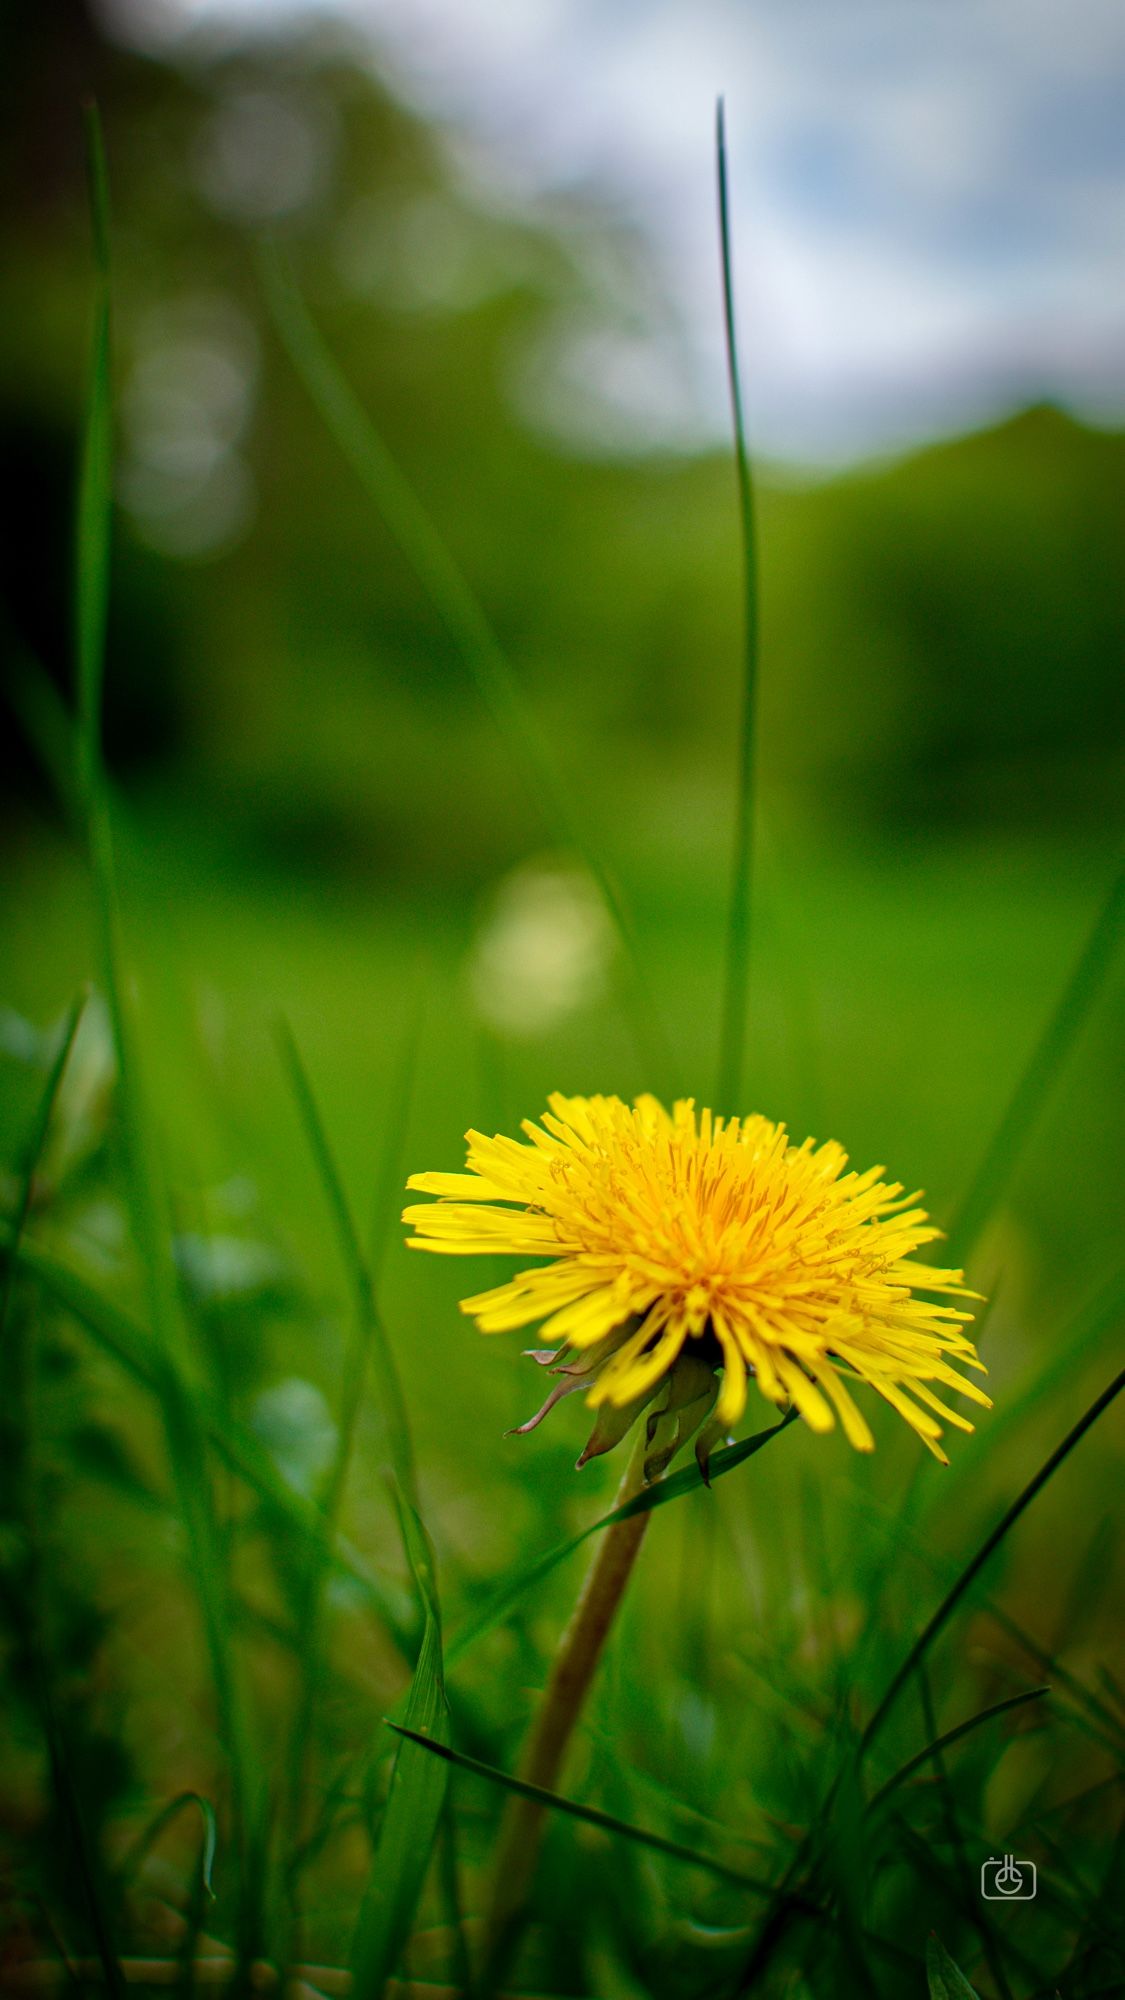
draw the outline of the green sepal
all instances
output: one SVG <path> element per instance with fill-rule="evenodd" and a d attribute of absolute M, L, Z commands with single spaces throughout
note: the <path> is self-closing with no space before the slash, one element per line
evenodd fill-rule
<path fill-rule="evenodd" d="M 680 1448 L 688 1442 L 709 1415 L 718 1393 L 718 1377 L 712 1364 L 690 1353 L 681 1355 L 669 1377 L 666 1397 L 661 1408 L 648 1419 L 647 1450 L 644 1465 L 645 1478 L 648 1483 L 662 1475 Z"/>

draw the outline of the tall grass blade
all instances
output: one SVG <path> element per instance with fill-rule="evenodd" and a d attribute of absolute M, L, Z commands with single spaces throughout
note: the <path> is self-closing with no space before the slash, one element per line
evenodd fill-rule
<path fill-rule="evenodd" d="M 1089 1014 L 1111 964 L 1125 918 L 1125 873 L 1123 869 L 1115 880 L 1070 979 L 1019 1082 L 959 1210 L 949 1238 L 949 1259 L 961 1267 L 967 1262 L 987 1221 L 1007 1190 L 1022 1151 L 1050 1091 Z"/>
<path fill-rule="evenodd" d="M 1001 1938 L 986 1909 L 985 1901 L 976 1894 L 979 1877 L 974 1879 L 954 1794 L 947 1775 L 942 1742 L 938 1738 L 929 1676 L 924 1665 L 918 1675 L 919 1692 L 926 1732 L 933 1747 L 933 1760 L 939 1792 L 939 1801 L 955 1870 L 960 1882 L 963 1906 L 975 1912 L 973 1919 L 1001 2000 L 1014 2000 L 1004 1964 Z"/>
<path fill-rule="evenodd" d="M 369 1236 L 368 1266 L 373 1284 L 378 1284 L 392 1229 L 401 1215 L 401 1194 L 404 1180 L 403 1159 L 417 1073 L 424 1007 L 424 995 L 419 982 L 395 1071 L 390 1104 L 384 1117 Z"/>
<path fill-rule="evenodd" d="M 23 1235 L 33 1198 L 35 1179 L 46 1142 L 57 1096 L 76 1035 L 86 998 L 83 993 L 74 1001 L 63 1023 L 58 1045 L 35 1116 L 26 1148 L 11 1227 L 5 1232 L 3 1277 L 0 1283 L 0 1364 L 5 1360 L 7 1321 Z"/>
<path fill-rule="evenodd" d="M 356 1430 L 369 1366 L 378 1378 L 377 1403 L 387 1470 L 396 1499 L 407 1558 L 418 1589 L 423 1635 L 415 1681 L 423 1674 L 422 1694 L 435 1673 L 441 1703 L 440 1627 L 432 1587 L 432 1562 L 418 1516 L 415 1464 L 405 1399 L 347 1197 L 310 1082 L 290 1028 L 280 1024 L 279 1045 L 303 1127 L 324 1190 L 352 1298 L 353 1328 L 345 1357 L 336 1445 L 322 1501 L 329 1547 L 312 1545 L 299 1592 L 297 1619 L 304 1634 L 300 1695 L 295 1708 L 288 1758 L 288 1788 L 293 1826 L 288 1867 L 291 1882 L 302 1841 L 301 1809 L 321 1675 L 325 1582 L 353 1453 Z M 398 1917 L 384 1911 L 386 1936 L 378 1949 L 392 1953 L 382 1977 L 389 1977 L 400 1941 L 396 1942 Z M 398 1863 L 405 1883 L 411 1880 L 408 1856 Z M 401 1883 L 396 1895 L 413 1910 L 414 1905 Z"/>
<path fill-rule="evenodd" d="M 101 703 L 105 658 L 105 634 L 108 605 L 111 530 L 112 438 L 109 209 L 107 167 L 99 114 L 92 104 L 86 107 L 85 120 L 94 260 L 93 324 L 89 365 L 89 385 L 79 478 L 76 531 L 75 637 L 79 731 L 79 767 L 84 793 L 90 798 L 101 770 Z"/>
<path fill-rule="evenodd" d="M 439 1834 L 448 1777 L 443 1765 L 417 1747 L 442 1748 L 448 1732 L 448 1710 L 444 1684 L 440 1609 L 432 1549 L 421 1520 L 405 1498 L 399 1501 L 403 1536 L 424 1613 L 423 1639 L 403 1713 L 403 1729 L 410 1739 L 399 1748 L 355 1936 L 352 1961 L 355 2000 L 379 2000 L 409 1935 Z"/>
<path fill-rule="evenodd" d="M 89 175 L 96 263 L 95 324 L 89 376 L 86 433 L 79 492 L 77 566 L 78 758 L 86 804 L 99 954 L 116 1055 L 127 1186 L 134 1234 L 144 1278 L 154 1343 L 154 1367 L 178 1505 L 185 1526 L 230 1770 L 232 1818 L 241 1861 L 240 1954 L 252 1958 L 260 1948 L 264 1823 L 262 1772 L 252 1746 L 249 1717 L 232 1650 L 222 1552 L 213 1514 L 205 1442 L 192 1400 L 172 1359 L 180 1343 L 179 1305 L 159 1158 L 151 1130 L 121 972 L 120 920 L 109 791 L 101 753 L 101 701 L 104 673 L 112 503 L 112 421 L 109 319 L 109 200 L 104 148 L 96 110 L 88 114 Z"/>
<path fill-rule="evenodd" d="M 195 1791 L 188 1790 L 179 1794 L 163 1806 L 139 1835 L 121 1862 L 118 1873 L 122 1884 L 130 1884 L 162 1834 L 186 1809 L 193 1807 L 199 1811 L 203 1825 L 203 1839 L 200 1856 L 200 1875 L 205 1894 L 214 1900 L 213 1871 L 218 1841 L 218 1829 L 215 1811 L 211 1801 Z"/>
<path fill-rule="evenodd" d="M 388 1464 L 403 1494 L 416 1511 L 418 1503 L 414 1454 L 406 1405 L 398 1372 L 376 1301 L 373 1284 L 346 1195 L 307 1074 L 290 1028 L 281 1022 L 278 1033 L 279 1046 L 311 1153 L 314 1158 L 335 1228 L 339 1250 L 352 1298 L 355 1329 L 345 1368 L 339 1446 L 330 1477 L 325 1510 L 334 1527 L 350 1459 L 364 1378 L 370 1363 L 377 1380 L 378 1408 Z"/>
<path fill-rule="evenodd" d="M 1025 1385 L 1006 1397 L 1003 1404 L 988 1416 L 987 1433 L 990 1452 L 995 1453 L 1001 1440 L 1012 1434 L 1067 1380 L 1073 1381 L 1107 1342 L 1106 1338 L 1125 1318 L 1125 1270 L 1114 1273 L 1076 1317 L 1063 1326 L 1046 1345 L 1046 1357 Z M 934 1504 L 948 1504 L 948 1484 L 975 1476 L 971 1455 L 963 1453 L 953 1460 L 949 1477 L 941 1481 L 942 1493 L 934 1492 Z"/>
<path fill-rule="evenodd" d="M 472 1756 L 418 1734 L 409 1726 L 389 1721 L 388 1726 L 437 1758 L 467 1771 L 507 1791 L 688 1864 L 760 1895 L 772 1895 L 774 1886 L 764 1879 L 731 1866 L 696 1848 L 645 1830 L 617 1817 L 511 1775 Z"/>
<path fill-rule="evenodd" d="M 98 1345 L 139 1386 L 159 1397 L 164 1375 L 170 1367 L 181 1374 L 179 1393 L 193 1400 L 208 1443 L 231 1471 L 244 1481 L 299 1543 L 321 1548 L 336 1568 L 360 1588 L 367 1603 L 378 1612 L 400 1649 L 405 1643 L 405 1631 L 373 1574 L 345 1541 L 330 1539 L 322 1513 L 282 1478 L 261 1439 L 227 1411 L 217 1398 L 185 1377 L 177 1357 L 164 1357 L 160 1365 L 153 1359 L 153 1340 L 118 1307 L 101 1296 L 80 1277 L 26 1241 L 20 1246 L 17 1262 L 43 1286 L 44 1290 L 82 1325 Z M 10 1233 L 0 1226 L 0 1244 L 11 1240 Z"/>
<path fill-rule="evenodd" d="M 931 1934 L 926 1946 L 926 1967 L 930 2000 L 980 2000 L 976 1993 L 935 1934 Z"/>
<path fill-rule="evenodd" d="M 75 761 L 76 739 L 74 721 L 56 685 L 38 659 L 26 649 L 6 621 L 2 636 L 8 669 L 4 682 L 4 693 L 69 825 L 80 832 L 84 824 L 83 793 Z"/>
<path fill-rule="evenodd" d="M 587 831 L 588 816 L 574 805 L 560 777 L 518 681 L 475 594 L 422 503 L 336 363 L 307 310 L 283 254 L 274 243 L 261 246 L 260 265 L 266 298 L 278 335 L 325 426 L 356 473 L 457 646 L 482 699 L 523 778 L 530 799 L 558 843 L 580 856 L 596 883 L 625 948 L 630 968 L 631 1018 L 639 1052 L 651 1077 L 667 1074 L 670 1053 L 638 966 L 634 933 L 612 873 Z"/>
<path fill-rule="evenodd" d="M 913 1674 L 984 1566 L 1049 1480 L 1125 1387 L 1124 1368 L 1099 1396 L 1036 1473 L 984 1541 L 926 1625 L 892 1679 L 863 1733 L 860 1745 L 860 1756 L 867 1752 L 878 1735 L 908 1678 Z"/>
<path fill-rule="evenodd" d="M 933 1740 L 906 1763 L 871 1798 L 868 1809 L 874 1811 L 917 1771 L 928 1763 L 940 1760 L 946 1750 L 994 1718 L 1044 1697 L 1052 1691 L 1047 1684 L 1000 1700 Z"/>
<path fill-rule="evenodd" d="M 691 1467 L 664 1478 L 629 1501 L 612 1510 L 517 1573 L 450 1642 L 445 1658 L 450 1667 L 477 1641 L 505 1619 L 515 1604 L 550 1572 L 576 1551 L 587 1539 L 621 1520 L 656 1509 L 705 1486 L 699 1469 Z M 707 1485 L 731 1472 L 753 1456 L 796 1419 L 793 1410 L 777 1424 L 711 1456 Z"/>
<path fill-rule="evenodd" d="M 730 210 L 724 106 L 720 98 L 717 108 L 716 153 L 725 337 L 733 425 L 743 564 L 743 677 L 737 777 L 737 795 L 723 992 L 716 1104 L 721 1112 L 733 1116 L 741 1111 L 750 958 L 757 689 L 759 665 L 759 593 L 754 497 L 745 423 L 736 331 Z"/>
<path fill-rule="evenodd" d="M 14 1220 L 6 1234 L 4 1275 L 0 1299 L 0 1442 L 12 1481 L 13 1520 L 2 1525 L 18 1529 L 17 1559 L 10 1553 L 0 1569 L 0 1584 L 11 1634 L 19 1633 L 33 1671 L 31 1678 L 55 1795 L 69 1835 L 74 1865 L 84 1900 L 103 1981 L 113 1995 L 124 1995 L 124 1982 L 115 1950 L 98 1858 L 87 1827 L 56 1710 L 53 1666 L 45 1640 L 44 1580 L 31 1441 L 34 1430 L 32 1394 L 33 1365 L 30 1335 L 22 1334 L 18 1317 L 11 1341 L 7 1324 L 23 1232 L 32 1201 L 35 1181 L 59 1091 L 81 1017 L 85 996 L 78 996 L 67 1015 L 32 1124 L 19 1181 Z"/>

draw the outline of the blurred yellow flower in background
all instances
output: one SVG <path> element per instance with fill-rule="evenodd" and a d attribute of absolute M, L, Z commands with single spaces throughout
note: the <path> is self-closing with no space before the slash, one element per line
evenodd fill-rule
<path fill-rule="evenodd" d="M 616 1097 L 553 1096 L 541 1122 L 524 1121 L 526 1141 L 468 1133 L 467 1172 L 414 1174 L 408 1187 L 439 1199 L 405 1209 L 414 1247 L 449 1254 L 508 1254 L 540 1260 L 503 1285 L 461 1301 L 483 1332 L 502 1332 L 538 1322 L 548 1346 L 533 1355 L 561 1379 L 531 1426 L 563 1395 L 581 1387 L 600 1417 L 581 1461 L 611 1447 L 650 1402 L 649 1435 L 661 1464 L 709 1419 L 706 1449 L 745 1411 L 748 1375 L 773 1405 L 793 1405 L 813 1430 L 828 1431 L 838 1418 L 853 1447 L 871 1451 L 875 1439 L 848 1386 L 867 1384 L 903 1417 L 943 1463 L 941 1419 L 966 1431 L 973 1426 L 936 1392 L 950 1389 L 987 1408 L 990 1400 L 960 1369 L 984 1369 L 964 1328 L 973 1314 L 918 1293 L 971 1298 L 960 1272 L 915 1261 L 916 1251 L 941 1236 L 917 1201 L 875 1167 L 857 1174 L 838 1143 L 791 1142 L 784 1127 L 759 1116 L 725 1120 L 685 1099 L 669 1113 L 650 1095 L 629 1106 Z"/>

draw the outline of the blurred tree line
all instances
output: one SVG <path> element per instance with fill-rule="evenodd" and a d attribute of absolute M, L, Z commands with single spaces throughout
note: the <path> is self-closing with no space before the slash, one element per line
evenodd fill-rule
<path fill-rule="evenodd" d="M 550 371 L 560 338 L 577 326 L 669 331 L 639 245 L 582 192 L 534 211 L 487 196 L 457 143 L 403 108 L 341 29 L 185 40 L 158 59 L 116 43 L 78 1 L 6 15 L 0 418 L 11 508 L 2 569 L 4 670 L 19 713 L 37 672 L 69 686 L 71 507 L 91 280 L 79 102 L 96 91 L 108 134 L 114 210 L 120 474 L 107 727 L 112 764 L 162 811 L 190 813 L 239 862 L 462 887 L 481 881 L 539 837 L 534 802 L 524 797 L 444 630 L 294 378 L 265 312 L 255 247 L 263 230 L 282 238 L 319 327 L 473 583 L 565 760 L 607 784 L 659 786 L 688 770 L 702 793 L 729 786 L 739 647 L 735 501 L 727 455 L 618 445 L 609 402 L 603 450 L 566 436 Z M 1004 825 L 1059 833 L 1101 820 L 1120 770 L 1122 441 L 1039 407 L 987 432 L 820 484 L 766 467 L 761 480 L 764 627 L 763 766 L 767 787 L 801 816 L 887 837 Z M 6 834 L 26 834 L 44 810 L 45 786 L 24 727 L 2 751 Z"/>

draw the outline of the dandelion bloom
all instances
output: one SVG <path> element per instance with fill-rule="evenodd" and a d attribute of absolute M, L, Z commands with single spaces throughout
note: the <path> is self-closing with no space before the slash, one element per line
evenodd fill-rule
<path fill-rule="evenodd" d="M 582 1388 L 599 1418 L 580 1463 L 617 1442 L 646 1405 L 657 1467 L 696 1431 L 699 1459 L 746 1408 L 748 1375 L 772 1405 L 793 1406 L 813 1430 L 828 1431 L 838 1418 L 853 1447 L 868 1452 L 875 1440 L 850 1388 L 866 1384 L 895 1409 L 943 1463 L 940 1418 L 966 1431 L 973 1426 L 937 1393 L 951 1389 L 988 1408 L 990 1399 L 959 1369 L 984 1369 L 964 1329 L 973 1314 L 917 1294 L 971 1298 L 961 1272 L 914 1261 L 916 1251 L 941 1235 L 900 1184 L 884 1181 L 882 1168 L 847 1172 L 847 1156 L 836 1142 L 792 1144 L 784 1127 L 759 1116 L 726 1120 L 678 1101 L 671 1115 L 650 1095 L 630 1107 L 616 1097 L 569 1098 L 555 1093 L 540 1123 L 524 1121 L 527 1142 L 469 1132 L 466 1174 L 415 1174 L 407 1185 L 438 1200 L 405 1209 L 414 1247 L 449 1254 L 507 1254 L 541 1260 L 498 1287 L 461 1301 L 483 1332 L 502 1332 L 539 1322 L 548 1347 L 531 1352 L 560 1379 L 530 1429 L 562 1395 Z"/>

